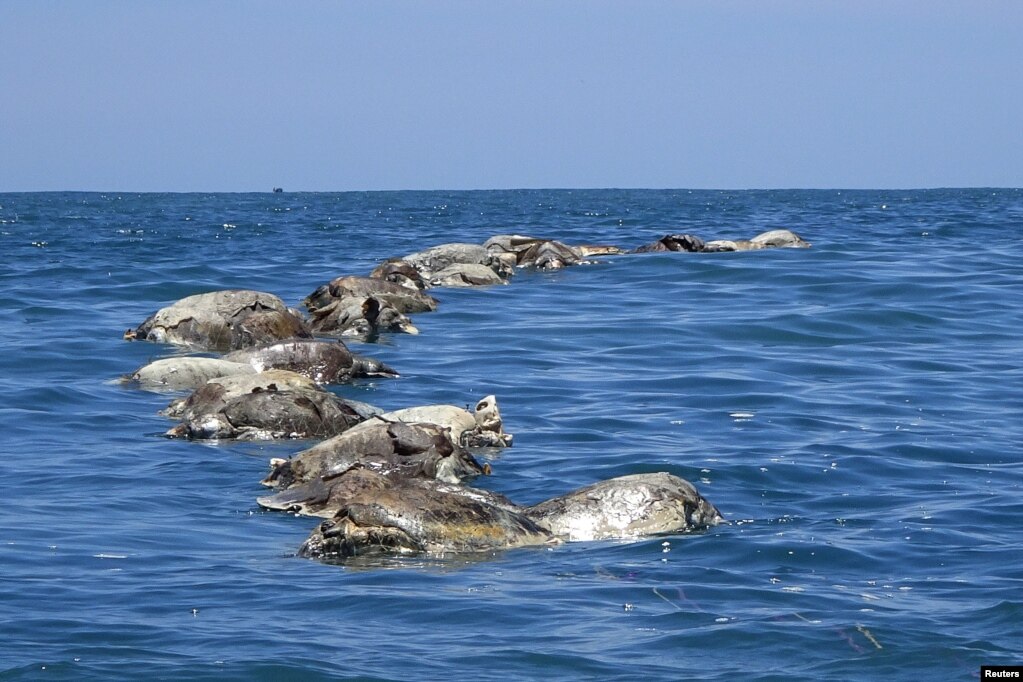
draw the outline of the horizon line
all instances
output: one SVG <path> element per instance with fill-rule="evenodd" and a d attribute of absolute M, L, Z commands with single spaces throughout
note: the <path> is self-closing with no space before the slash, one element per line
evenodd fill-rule
<path fill-rule="evenodd" d="M 341 189 L 303 189 L 291 190 L 278 187 L 262 190 L 182 190 L 84 189 L 0 190 L 0 195 L 19 194 L 73 193 L 86 194 L 335 194 L 416 192 L 431 193 L 454 192 L 515 192 L 538 191 L 563 192 L 582 191 L 673 191 L 696 192 L 725 192 L 818 191 L 828 192 L 857 191 L 927 191 L 950 190 L 1019 190 L 1023 187 L 991 185 L 942 185 L 938 186 L 846 187 L 654 187 L 627 187 L 619 186 L 597 187 L 511 187 L 489 188 L 429 188 Z"/>

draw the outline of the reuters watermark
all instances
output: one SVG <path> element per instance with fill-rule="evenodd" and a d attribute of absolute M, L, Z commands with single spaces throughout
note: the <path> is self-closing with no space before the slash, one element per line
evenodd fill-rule
<path fill-rule="evenodd" d="M 983 665 L 980 669 L 980 680 L 1023 680 L 1023 666 L 995 665 Z"/>

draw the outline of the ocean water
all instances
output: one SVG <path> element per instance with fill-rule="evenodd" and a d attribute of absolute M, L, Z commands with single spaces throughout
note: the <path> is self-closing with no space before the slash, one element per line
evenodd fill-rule
<path fill-rule="evenodd" d="M 0 680 L 213 679 L 903 680 L 975 678 L 982 664 L 1023 664 L 1023 263 L 1023 191 L 1012 189 L 916 191 L 548 191 L 231 194 L 0 193 L 0 430 L 5 472 L 0 524 Z M 123 331 L 179 297 L 224 287 L 270 290 L 294 305 L 319 285 L 341 274 L 366 274 L 378 261 L 444 242 L 472 241 L 510 232 L 631 248 L 679 231 L 712 238 L 745 238 L 779 226 L 797 231 L 814 247 L 725 254 L 635 254 L 546 274 L 520 271 L 506 287 L 436 290 L 440 309 L 414 318 L 422 333 L 351 346 L 393 365 L 403 376 L 333 389 L 387 409 L 438 402 L 462 404 L 496 393 L 515 446 L 490 459 L 494 474 L 476 483 L 530 504 L 612 475 L 665 470 L 692 480 L 732 523 L 699 534 L 521 549 L 496 554 L 329 565 L 293 556 L 317 521 L 257 509 L 269 458 L 294 454 L 309 442 L 200 444 L 160 438 L 169 423 L 156 414 L 172 397 L 121 386 L 116 378 L 175 349 L 120 339 Z"/>

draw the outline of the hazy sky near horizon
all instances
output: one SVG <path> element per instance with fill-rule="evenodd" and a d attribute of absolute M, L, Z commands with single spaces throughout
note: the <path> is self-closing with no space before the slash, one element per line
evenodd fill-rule
<path fill-rule="evenodd" d="M 630 187 L 671 188 L 865 188 L 963 186 L 1023 186 L 1023 7 L 1019 0 L 691 1 L 462 0 L 337 2 L 113 0 L 72 1 L 0 0 L 0 192 L 43 190 L 210 191 L 322 190 Z"/>

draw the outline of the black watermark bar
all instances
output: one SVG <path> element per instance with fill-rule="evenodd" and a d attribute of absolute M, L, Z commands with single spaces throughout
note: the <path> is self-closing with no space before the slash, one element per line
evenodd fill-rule
<path fill-rule="evenodd" d="M 1023 666 L 1001 665 L 983 665 L 980 669 L 980 680 L 1020 680 L 1023 682 Z"/>

